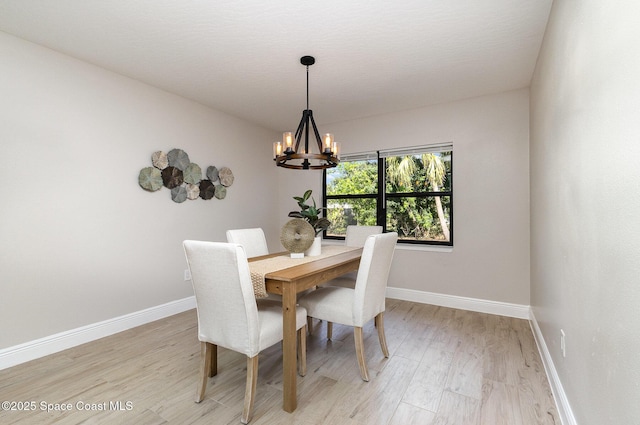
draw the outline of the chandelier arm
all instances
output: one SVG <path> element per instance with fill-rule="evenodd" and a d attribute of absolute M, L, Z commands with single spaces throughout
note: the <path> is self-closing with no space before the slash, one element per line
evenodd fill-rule
<path fill-rule="evenodd" d="M 315 122 L 313 118 L 313 116 L 311 116 L 311 124 L 312 124 L 315 136 L 319 151 L 322 155 L 323 151 L 322 144 L 322 140 L 321 138 Z"/>
<path fill-rule="evenodd" d="M 309 146 L 309 123 L 310 119 L 313 122 L 312 110 L 307 109 L 305 112 L 306 112 L 306 121 L 304 129 L 305 133 L 305 140 L 304 149 L 305 147 L 304 153 L 308 154 L 310 153 Z"/>
<path fill-rule="evenodd" d="M 295 148 L 295 152 L 298 152 L 301 139 L 302 131 L 307 120 L 306 118 L 307 114 L 307 110 L 306 110 L 304 111 L 303 111 L 301 120 L 297 129 L 294 136 L 296 140 Z"/>

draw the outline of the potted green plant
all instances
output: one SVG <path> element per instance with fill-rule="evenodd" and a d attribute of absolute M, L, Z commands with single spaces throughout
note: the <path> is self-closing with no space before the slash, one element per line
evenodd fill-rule
<path fill-rule="evenodd" d="M 313 197 L 311 197 L 312 190 L 306 190 L 302 197 L 294 196 L 293 199 L 296 200 L 300 209 L 299 211 L 292 211 L 287 215 L 290 217 L 301 218 L 307 221 L 314 228 L 316 236 L 314 243 L 311 248 L 307 251 L 307 255 L 312 256 L 320 254 L 321 240 L 320 234 L 330 226 L 331 222 L 326 217 L 320 217 L 320 215 L 325 208 L 322 207 L 318 208 Z M 312 204 L 311 205 L 306 202 L 311 198 Z"/>

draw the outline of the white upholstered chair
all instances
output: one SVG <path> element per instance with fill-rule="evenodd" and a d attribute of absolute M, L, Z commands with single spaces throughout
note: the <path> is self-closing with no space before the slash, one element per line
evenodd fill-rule
<path fill-rule="evenodd" d="M 363 247 L 368 236 L 375 234 L 381 234 L 383 230 L 382 226 L 368 226 L 350 225 L 346 227 L 345 246 L 356 247 Z M 350 288 L 354 288 L 357 275 L 357 272 L 350 272 L 322 284 L 322 286 L 338 286 Z M 332 336 L 332 322 L 327 322 L 327 336 L 330 340 Z M 310 333 L 313 331 L 313 325 L 310 318 L 308 321 L 308 328 Z"/>
<path fill-rule="evenodd" d="M 368 226 L 350 225 L 346 227 L 345 246 L 359 247 L 363 247 L 368 236 L 382 233 L 382 226 Z"/>
<path fill-rule="evenodd" d="M 227 242 L 242 245 L 248 258 L 260 256 L 269 254 L 268 247 L 263 229 L 261 228 L 247 228 L 243 229 L 237 229 L 227 230 L 226 233 Z M 272 294 L 268 294 L 266 300 L 282 302 L 282 298 L 280 295 Z M 262 302 L 264 298 L 259 301 Z"/>
<path fill-rule="evenodd" d="M 318 319 L 354 327 L 354 337 L 357 358 L 361 376 L 364 381 L 368 381 L 369 377 L 364 354 L 363 325 L 374 318 L 382 351 L 385 357 L 389 356 L 384 330 L 383 318 L 385 309 L 385 296 L 388 277 L 398 235 L 394 232 L 368 236 L 365 242 L 356 281 L 355 288 L 349 288 L 333 286 L 323 286 L 299 299 L 299 304 L 306 309 L 309 316 Z"/>
<path fill-rule="evenodd" d="M 368 236 L 376 234 L 381 234 L 383 230 L 381 226 L 368 226 L 350 225 L 346 227 L 345 245 L 351 247 L 363 247 Z M 354 288 L 357 274 L 356 272 L 350 272 L 325 283 L 324 285 L 335 286 L 340 286 Z"/>
<path fill-rule="evenodd" d="M 244 247 L 247 257 L 254 257 L 269 254 L 267 243 L 263 229 L 259 228 L 248 228 L 246 229 L 239 229 L 227 230 L 226 234 L 227 242 L 239 244 Z"/>
<path fill-rule="evenodd" d="M 196 301 L 198 321 L 198 337 L 201 342 L 200 378 L 196 394 L 196 402 L 200 402 L 204 397 L 208 378 L 217 374 L 217 350 L 218 346 L 247 355 L 247 375 L 242 423 L 248 423 L 252 416 L 258 373 L 258 354 L 263 350 L 283 340 L 282 306 L 274 302 L 256 302 L 247 259 L 244 249 L 238 244 L 186 240 L 182 243 L 191 275 Z M 298 307 L 297 315 L 299 370 L 300 376 L 306 374 L 306 310 Z"/>

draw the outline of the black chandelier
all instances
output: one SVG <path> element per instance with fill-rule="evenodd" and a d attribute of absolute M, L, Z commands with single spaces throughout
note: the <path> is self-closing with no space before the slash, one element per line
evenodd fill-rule
<path fill-rule="evenodd" d="M 332 134 L 327 133 L 321 138 L 313 117 L 312 110 L 309 109 L 309 66 L 315 64 L 315 58 L 311 56 L 303 56 L 300 60 L 301 64 L 306 66 L 307 74 L 307 105 L 302 114 L 302 118 L 294 135 L 290 132 L 283 133 L 283 141 L 273 143 L 275 165 L 286 168 L 306 170 L 309 169 L 315 170 L 336 167 L 339 162 L 339 143 L 335 142 Z M 309 144 L 309 134 L 312 128 L 317 143 L 318 153 L 312 153 Z M 304 145 L 301 144 L 303 134 L 304 132 Z"/>

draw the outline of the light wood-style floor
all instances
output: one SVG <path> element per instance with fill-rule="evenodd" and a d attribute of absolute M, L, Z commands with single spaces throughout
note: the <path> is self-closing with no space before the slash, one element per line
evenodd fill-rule
<path fill-rule="evenodd" d="M 308 342 L 308 374 L 298 379 L 298 408 L 292 415 L 282 410 L 282 374 L 280 345 L 273 346 L 260 355 L 258 386 L 252 424 L 439 425 L 498 425 L 561 424 L 528 321 L 389 299 L 385 316 L 385 325 L 390 358 L 383 358 L 372 322 L 365 329 L 365 344 L 371 382 L 363 382 L 359 376 L 351 328 L 334 325 L 332 342 L 325 339 L 326 324 L 318 322 Z M 246 357 L 223 349 L 219 349 L 218 376 L 209 379 L 205 400 L 198 404 L 193 401 L 196 389 L 200 346 L 197 337 L 197 318 L 193 310 L 8 369 L 0 371 L 0 401 L 35 402 L 35 411 L 0 411 L 0 424 L 239 424 L 243 404 Z M 42 411 L 43 404 L 71 404 L 71 411 Z M 79 410 L 85 406 L 106 411 Z"/>

